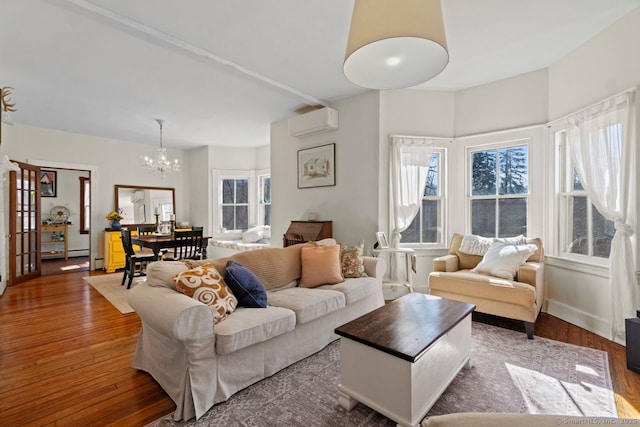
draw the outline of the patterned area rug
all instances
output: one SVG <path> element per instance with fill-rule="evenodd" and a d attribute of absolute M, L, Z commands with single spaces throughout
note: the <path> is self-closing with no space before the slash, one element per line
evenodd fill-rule
<path fill-rule="evenodd" d="M 525 334 L 473 321 L 473 339 L 472 368 L 462 370 L 427 415 L 463 412 L 491 412 L 536 413 L 598 417 L 616 417 L 617 413 L 606 352 L 572 345 L 538 337 L 528 341 Z M 337 340 L 321 351 L 240 392 L 209 410 L 201 419 L 177 423 L 168 415 L 150 424 L 154 427 L 170 426 L 396 426 L 394 422 L 361 404 L 349 412 L 339 406 L 337 389 L 340 379 L 339 344 Z"/>
<path fill-rule="evenodd" d="M 126 289 L 127 281 L 124 286 L 121 285 L 123 273 L 114 273 L 111 274 L 83 277 L 83 280 L 89 284 L 108 300 L 114 307 L 124 314 L 135 312 L 128 304 L 127 299 L 128 290 Z M 138 283 L 145 280 L 145 277 L 135 277 L 132 282 L 132 288 Z"/>

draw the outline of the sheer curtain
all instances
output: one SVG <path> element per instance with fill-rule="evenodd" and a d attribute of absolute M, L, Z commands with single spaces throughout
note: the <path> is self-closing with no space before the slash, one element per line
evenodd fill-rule
<path fill-rule="evenodd" d="M 570 116 L 567 137 L 573 163 L 577 174 L 588 196 L 601 215 L 615 223 L 615 232 L 611 245 L 609 260 L 609 276 L 612 315 L 611 326 L 612 339 L 623 343 L 625 339 L 624 318 L 634 317 L 638 296 L 632 248 L 630 237 L 633 233 L 636 220 L 636 215 L 632 205 L 634 187 L 629 185 L 632 178 L 632 169 L 635 162 L 634 125 L 634 92 L 628 92 L 611 98 Z"/>
<path fill-rule="evenodd" d="M 433 140 L 428 138 L 408 137 L 402 137 L 392 136 L 391 140 L 390 161 L 390 197 L 392 212 L 390 223 L 391 235 L 391 244 L 392 248 L 398 248 L 400 244 L 401 234 L 411 223 L 419 210 L 430 164 L 433 150 Z M 390 264 L 390 276 L 395 278 L 396 264 L 393 256 Z"/>

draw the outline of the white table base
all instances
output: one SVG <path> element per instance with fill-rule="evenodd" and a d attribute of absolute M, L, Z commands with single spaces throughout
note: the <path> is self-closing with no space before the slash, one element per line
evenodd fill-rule
<path fill-rule="evenodd" d="M 471 340 L 471 313 L 428 348 L 426 352 L 414 364 L 408 361 L 347 338 L 341 336 L 341 382 L 339 386 L 339 404 L 348 411 L 360 402 L 395 421 L 401 426 L 417 426 L 440 396 L 463 367 L 470 368 Z"/>

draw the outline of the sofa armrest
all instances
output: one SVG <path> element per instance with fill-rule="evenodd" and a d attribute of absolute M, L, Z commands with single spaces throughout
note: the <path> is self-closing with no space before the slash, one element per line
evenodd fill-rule
<path fill-rule="evenodd" d="M 386 265 L 385 261 L 381 258 L 372 257 L 368 256 L 363 256 L 363 262 L 366 274 L 370 277 L 376 277 L 381 281 L 385 273 L 386 269 Z"/>
<path fill-rule="evenodd" d="M 213 314 L 210 308 L 197 300 L 171 289 L 162 287 L 153 287 L 144 282 L 135 286 L 129 291 L 128 302 L 140 317 L 143 323 L 157 332 L 175 341 L 184 342 L 191 342 L 214 336 L 214 325 Z"/>
<path fill-rule="evenodd" d="M 448 254 L 444 256 L 438 257 L 433 260 L 433 271 L 446 272 L 454 272 L 459 270 L 459 258 L 455 255 Z"/>

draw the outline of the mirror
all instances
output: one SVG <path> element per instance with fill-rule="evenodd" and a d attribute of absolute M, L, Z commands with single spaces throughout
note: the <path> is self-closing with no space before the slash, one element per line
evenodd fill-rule
<path fill-rule="evenodd" d="M 115 185 L 115 205 L 116 209 L 121 209 L 124 218 L 121 222 L 122 225 L 143 224 L 155 224 L 155 213 L 159 214 L 159 222 L 170 220 L 170 215 L 175 213 L 175 195 L 174 188 L 164 187 L 146 187 L 123 185 Z"/>

